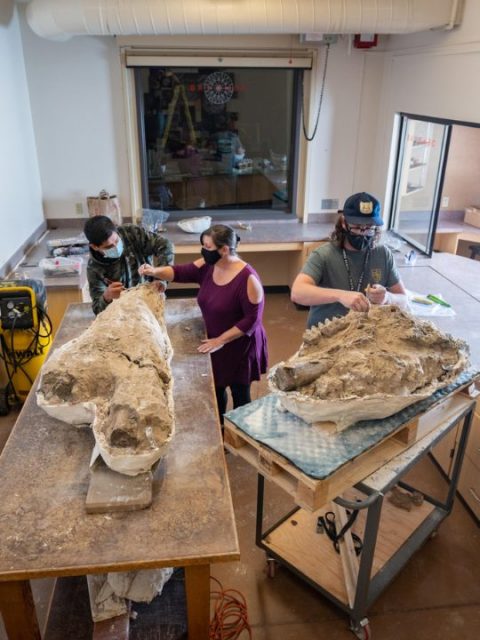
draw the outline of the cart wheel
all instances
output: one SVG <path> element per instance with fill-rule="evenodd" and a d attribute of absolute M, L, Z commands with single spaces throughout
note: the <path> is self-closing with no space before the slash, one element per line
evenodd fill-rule
<path fill-rule="evenodd" d="M 370 624 L 366 618 L 360 622 L 357 626 L 352 620 L 350 626 L 351 631 L 361 640 L 371 640 L 372 637 L 371 632 Z"/>
<path fill-rule="evenodd" d="M 272 579 L 274 578 L 276 574 L 277 564 L 276 560 L 273 558 L 267 556 L 266 561 L 266 566 L 265 570 L 268 577 Z"/>

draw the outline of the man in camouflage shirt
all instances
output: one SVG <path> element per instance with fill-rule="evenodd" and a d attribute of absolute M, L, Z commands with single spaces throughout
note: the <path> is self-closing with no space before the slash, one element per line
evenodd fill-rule
<path fill-rule="evenodd" d="M 87 268 L 87 275 L 93 311 L 97 314 L 104 310 L 111 301 L 119 297 L 122 291 L 146 281 L 138 272 L 139 267 L 146 263 L 162 266 L 172 264 L 174 255 L 174 247 L 170 241 L 133 224 L 127 224 L 116 227 L 114 223 L 106 216 L 95 216 L 85 221 L 84 232 L 90 244 L 90 257 Z"/>

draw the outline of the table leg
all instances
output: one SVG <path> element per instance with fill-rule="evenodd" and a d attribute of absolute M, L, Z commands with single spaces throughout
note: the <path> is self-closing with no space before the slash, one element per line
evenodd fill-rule
<path fill-rule="evenodd" d="M 187 604 L 188 632 L 188 636 L 189 640 L 208 640 L 209 633 L 210 611 L 210 566 L 208 565 L 193 565 L 185 567 L 185 584 Z"/>
<path fill-rule="evenodd" d="M 31 589 L 29 581 L 13 581 L 11 582 L 0 582 L 0 611 L 2 615 L 8 639 L 11 640 L 41 640 L 41 636 L 38 623 Z"/>

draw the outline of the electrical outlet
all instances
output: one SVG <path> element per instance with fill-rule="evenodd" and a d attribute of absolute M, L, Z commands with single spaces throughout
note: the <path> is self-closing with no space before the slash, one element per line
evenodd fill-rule
<path fill-rule="evenodd" d="M 83 216 L 83 212 L 84 212 L 83 208 L 83 204 L 82 202 L 79 202 L 75 203 L 75 213 L 80 216 Z"/>
<path fill-rule="evenodd" d="M 321 202 L 321 209 L 324 210 L 338 210 L 339 206 L 339 200 L 334 198 L 329 198 L 331 199 L 322 199 Z"/>

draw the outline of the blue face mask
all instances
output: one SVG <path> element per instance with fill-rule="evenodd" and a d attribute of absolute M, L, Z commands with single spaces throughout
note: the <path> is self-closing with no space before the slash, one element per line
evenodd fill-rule
<path fill-rule="evenodd" d="M 120 257 L 123 253 L 124 248 L 122 239 L 119 237 L 117 244 L 115 246 L 108 249 L 103 250 L 103 253 L 106 258 L 115 259 Z"/>

